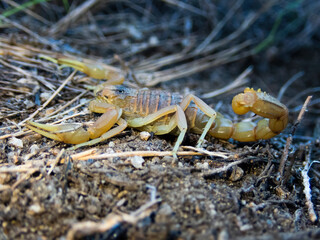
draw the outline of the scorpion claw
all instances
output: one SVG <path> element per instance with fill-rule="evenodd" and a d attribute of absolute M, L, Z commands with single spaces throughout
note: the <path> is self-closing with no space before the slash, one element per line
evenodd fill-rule
<path fill-rule="evenodd" d="M 42 124 L 30 121 L 27 122 L 27 127 L 32 130 L 42 135 L 52 139 L 55 140 L 67 143 L 73 144 L 77 144 L 88 141 L 89 140 L 89 136 L 90 134 L 83 128 L 83 124 L 68 124 L 54 125 Z"/>
<path fill-rule="evenodd" d="M 108 65 L 102 63 L 98 63 L 92 62 L 88 60 L 84 61 L 84 62 L 68 58 L 63 57 L 61 58 L 53 58 L 49 56 L 40 54 L 39 57 L 55 63 L 64 65 L 63 67 L 68 66 L 66 67 L 71 67 L 80 71 L 84 73 L 93 78 L 100 79 L 107 79 L 107 85 L 113 85 L 122 84 L 124 80 L 124 75 L 117 69 Z"/>

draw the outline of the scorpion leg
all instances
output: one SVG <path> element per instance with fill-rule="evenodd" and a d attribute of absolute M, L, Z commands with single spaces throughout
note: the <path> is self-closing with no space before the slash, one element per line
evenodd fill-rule
<path fill-rule="evenodd" d="M 199 98 L 191 94 L 188 94 L 183 100 L 180 105 L 183 110 L 185 111 L 190 104 L 192 100 L 193 100 L 195 104 L 199 107 L 200 110 L 206 114 L 209 118 L 208 122 L 207 123 L 202 131 L 202 133 L 198 141 L 197 146 L 199 148 L 200 148 L 203 142 L 206 135 L 210 129 L 216 118 L 217 114 L 215 110 L 214 110 L 203 101 Z"/>
<path fill-rule="evenodd" d="M 49 138 L 67 143 L 74 144 L 78 144 L 70 149 L 76 149 L 83 146 L 90 145 L 100 142 L 117 134 L 121 132 L 126 126 L 126 122 L 120 118 L 122 111 L 109 104 L 93 101 L 93 104 L 90 104 L 90 110 L 102 113 L 104 111 L 103 115 L 99 117 L 97 121 L 92 124 L 70 124 L 52 125 L 36 123 L 31 121 L 27 122 L 27 127 L 32 130 L 41 134 Z M 119 126 L 112 129 L 111 128 L 116 122 Z M 93 138 L 95 140 L 88 141 Z"/>
<path fill-rule="evenodd" d="M 98 143 L 108 139 L 122 132 L 127 126 L 127 122 L 123 119 L 121 118 L 120 117 L 116 123 L 119 125 L 116 127 L 111 129 L 103 134 L 99 137 L 83 143 L 78 144 L 70 148 L 70 150 L 74 150 L 81 147 L 85 146 L 89 146 L 94 145 Z"/>
<path fill-rule="evenodd" d="M 131 120 L 128 120 L 128 124 L 130 127 L 139 128 L 146 126 L 154 122 L 160 118 L 172 113 L 175 113 L 173 117 L 170 120 L 168 124 L 157 125 L 153 125 L 150 130 L 157 135 L 161 135 L 169 133 L 176 127 L 179 127 L 180 132 L 172 152 L 175 159 L 177 159 L 177 151 L 183 140 L 187 129 L 187 123 L 185 114 L 182 108 L 178 105 L 173 105 L 160 109 L 160 110 L 145 117 L 135 118 Z"/>

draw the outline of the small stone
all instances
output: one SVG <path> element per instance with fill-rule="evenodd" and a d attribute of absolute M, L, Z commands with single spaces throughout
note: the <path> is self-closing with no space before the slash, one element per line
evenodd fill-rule
<path fill-rule="evenodd" d="M 0 185 L 5 184 L 7 184 L 11 179 L 11 175 L 8 173 L 4 173 L 0 174 Z"/>
<path fill-rule="evenodd" d="M 157 157 L 153 157 L 151 161 L 151 162 L 156 164 L 160 162 L 160 158 L 156 156 Z"/>
<path fill-rule="evenodd" d="M 143 168 L 142 163 L 143 165 L 144 161 L 143 157 L 139 156 L 133 156 L 135 157 L 131 157 L 130 159 L 132 166 L 138 169 L 142 169 Z"/>
<path fill-rule="evenodd" d="M 151 134 L 149 132 L 143 131 L 141 132 L 140 133 L 140 139 L 146 141 L 150 138 Z"/>
<path fill-rule="evenodd" d="M 15 155 L 16 154 L 12 151 L 11 153 L 10 151 L 7 155 L 8 159 L 11 161 L 13 161 L 13 159 Z"/>
<path fill-rule="evenodd" d="M 230 177 L 228 178 L 232 181 L 237 181 L 241 179 L 243 177 L 244 173 L 243 169 L 237 166 L 233 167 L 233 170 Z"/>
<path fill-rule="evenodd" d="M 15 137 L 13 137 L 9 140 L 8 144 L 15 147 L 19 148 L 23 148 L 23 142 L 22 140 Z"/>
<path fill-rule="evenodd" d="M 54 108 L 48 108 L 50 109 L 46 109 L 45 114 L 48 115 L 52 114 L 55 110 Z"/>
<path fill-rule="evenodd" d="M 165 203 L 163 204 L 162 204 L 156 216 L 156 219 L 155 219 L 157 223 L 163 223 L 167 222 L 170 217 L 173 213 L 173 211 L 170 205 L 166 203 Z"/>
<path fill-rule="evenodd" d="M 276 192 L 277 195 L 282 199 L 288 199 L 290 195 L 290 192 L 284 189 L 283 187 L 279 186 L 275 188 Z"/>
<path fill-rule="evenodd" d="M 84 104 L 88 102 L 89 100 L 85 98 L 81 98 L 83 99 L 80 99 L 80 104 Z"/>
<path fill-rule="evenodd" d="M 29 109 L 35 106 L 35 103 L 34 102 L 27 99 L 24 101 L 24 102 L 26 109 Z"/>
<path fill-rule="evenodd" d="M 155 45 L 159 44 L 159 38 L 158 40 L 157 36 L 151 36 L 149 39 L 149 44 L 151 45 Z"/>
<path fill-rule="evenodd" d="M 203 163 L 198 162 L 197 164 L 196 162 L 196 167 L 199 169 L 208 169 L 209 168 L 209 164 L 207 162 Z"/>
<path fill-rule="evenodd" d="M 198 162 L 196 164 L 196 168 L 199 169 L 203 168 L 202 167 L 202 163 Z"/>
<path fill-rule="evenodd" d="M 101 163 L 99 161 L 95 161 L 97 162 L 93 163 L 93 167 L 98 168 L 102 167 L 101 166 Z"/>
<path fill-rule="evenodd" d="M 114 148 L 107 148 L 105 151 L 105 153 L 110 154 L 112 154 L 116 152 L 112 149 Z"/>
<path fill-rule="evenodd" d="M 8 189 L 4 189 L 1 191 L 0 198 L 0 202 L 4 204 L 6 204 L 10 203 L 10 202 L 12 195 L 12 189 L 10 188 L 6 188 Z"/>
<path fill-rule="evenodd" d="M 112 148 L 115 147 L 115 143 L 112 141 L 110 141 L 108 145 L 111 149 Z"/>
<path fill-rule="evenodd" d="M 30 206 L 28 210 L 28 214 L 33 215 L 38 214 L 43 212 L 45 210 L 38 204 L 34 204 Z"/>
<path fill-rule="evenodd" d="M 143 35 L 141 31 L 133 25 L 129 25 L 127 28 L 128 31 L 131 36 L 138 40 L 142 39 L 143 37 Z"/>
<path fill-rule="evenodd" d="M 171 156 L 165 156 L 162 158 L 162 162 L 171 163 L 173 162 L 174 158 Z"/>
<path fill-rule="evenodd" d="M 204 162 L 202 166 L 204 170 L 205 169 L 208 169 L 209 167 L 209 163 L 208 162 Z"/>
<path fill-rule="evenodd" d="M 40 149 L 38 145 L 34 144 L 30 147 L 30 153 L 32 154 L 36 154 L 39 150 Z"/>
<path fill-rule="evenodd" d="M 88 213 L 92 214 L 96 214 L 98 211 L 98 207 L 95 205 L 89 205 L 87 208 Z"/>
<path fill-rule="evenodd" d="M 52 94 L 48 92 L 44 92 L 40 94 L 40 98 L 42 102 L 44 102 L 48 100 L 51 96 Z"/>

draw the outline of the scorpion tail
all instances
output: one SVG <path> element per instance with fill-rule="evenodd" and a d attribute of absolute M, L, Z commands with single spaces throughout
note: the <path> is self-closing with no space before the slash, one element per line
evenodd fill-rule
<path fill-rule="evenodd" d="M 243 121 L 238 123 L 234 123 L 230 120 L 225 118 L 220 114 L 218 115 L 214 125 L 209 132 L 211 136 L 222 139 L 227 139 L 231 138 L 238 141 L 244 142 L 255 141 L 261 139 L 269 139 L 279 134 L 287 126 L 288 120 L 288 110 L 286 106 L 281 103 L 276 99 L 268 94 L 259 90 L 256 91 L 247 87 L 243 93 L 237 95 L 233 98 L 232 105 L 234 112 L 238 114 L 244 114 L 250 111 L 265 118 L 256 123 L 248 121 Z"/>

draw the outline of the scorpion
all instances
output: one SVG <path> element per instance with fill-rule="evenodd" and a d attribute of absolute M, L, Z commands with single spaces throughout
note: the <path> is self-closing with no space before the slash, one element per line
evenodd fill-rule
<path fill-rule="evenodd" d="M 93 78 L 100 79 L 109 79 L 105 83 L 98 86 L 95 91 L 96 99 L 90 102 L 89 111 L 103 114 L 92 124 L 80 123 L 75 123 L 55 125 L 42 124 L 31 121 L 27 121 L 27 127 L 32 130 L 46 137 L 69 144 L 76 144 L 72 150 L 85 146 L 95 145 L 120 133 L 128 127 L 135 128 L 141 131 L 153 132 L 156 136 L 171 133 L 178 135 L 177 139 L 172 151 L 174 158 L 177 158 L 177 151 L 183 140 L 187 130 L 201 135 L 196 146 L 200 148 L 207 133 L 215 138 L 227 140 L 231 138 L 241 142 L 248 142 L 263 139 L 269 139 L 279 134 L 286 126 L 288 122 L 288 110 L 286 106 L 270 95 L 264 92 L 250 88 L 246 88 L 243 93 L 236 95 L 232 101 L 232 107 L 235 113 L 241 115 L 250 111 L 264 118 L 255 123 L 250 121 L 233 122 L 214 110 L 202 100 L 192 94 L 184 96 L 177 93 L 171 93 L 163 90 L 137 89 L 126 87 L 121 85 L 124 81 L 124 75 L 110 66 L 91 63 L 64 58 L 53 58 L 45 56 L 47 60 L 75 68 Z M 112 128 L 116 123 L 116 127 Z"/>

